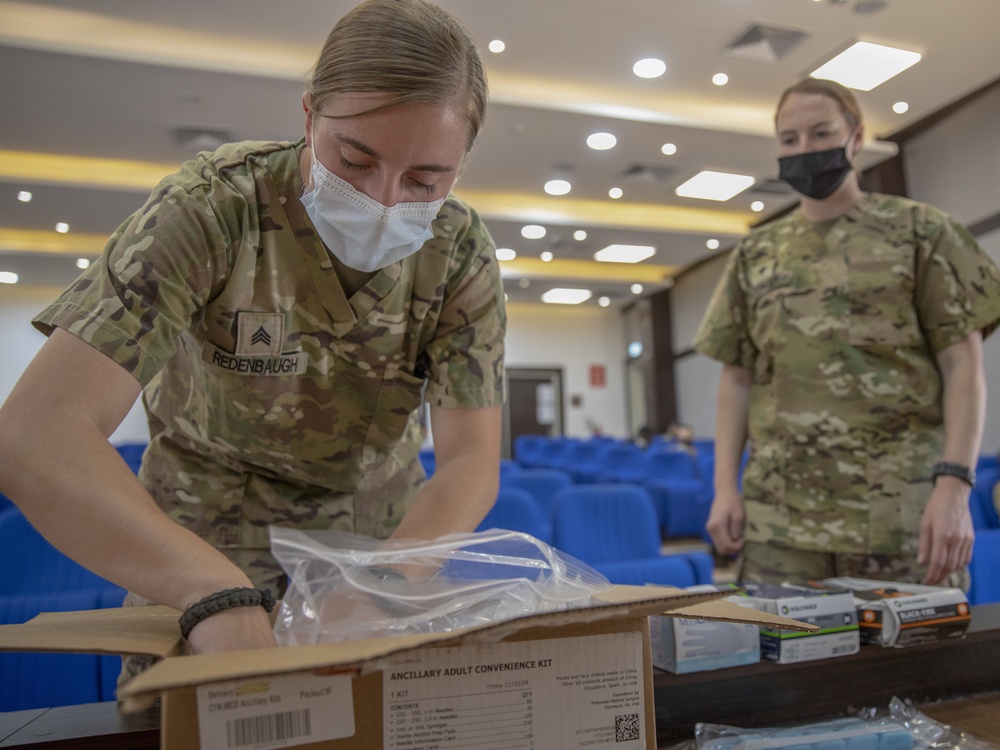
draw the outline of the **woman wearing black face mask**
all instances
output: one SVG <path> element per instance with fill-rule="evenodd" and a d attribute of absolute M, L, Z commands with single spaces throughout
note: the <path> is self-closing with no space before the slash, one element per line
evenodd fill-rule
<path fill-rule="evenodd" d="M 781 582 L 843 575 L 967 587 L 973 537 L 968 500 L 982 433 L 986 398 L 981 341 L 1000 323 L 1000 271 L 964 228 L 936 208 L 903 198 L 863 193 L 852 165 L 861 149 L 864 131 L 860 110 L 850 90 L 830 81 L 807 79 L 785 91 L 776 110 L 780 174 L 802 197 L 797 211 L 753 231 L 734 251 L 696 337 L 696 351 L 723 362 L 717 416 L 715 493 L 707 528 L 719 553 L 742 553 L 738 576 L 746 581 Z M 747 437 L 751 452 L 738 489 L 739 464 Z"/>

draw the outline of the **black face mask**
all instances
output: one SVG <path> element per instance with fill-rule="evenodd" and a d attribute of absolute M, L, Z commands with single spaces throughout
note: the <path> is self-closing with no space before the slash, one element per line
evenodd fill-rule
<path fill-rule="evenodd" d="M 853 168 L 847 157 L 845 146 L 822 151 L 803 153 L 779 158 L 779 179 L 785 181 L 797 192 L 807 197 L 817 200 L 825 199 L 838 189 Z"/>

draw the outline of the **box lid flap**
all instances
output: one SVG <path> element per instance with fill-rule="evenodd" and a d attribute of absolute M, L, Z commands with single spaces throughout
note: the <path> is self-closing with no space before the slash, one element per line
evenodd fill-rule
<path fill-rule="evenodd" d="M 114 608 L 84 611 L 42 613 L 24 624 L 0 625 L 0 651 L 47 651 L 110 654 L 147 654 L 163 657 L 177 654 L 182 643 L 178 621 L 179 613 L 172 608 L 160 606 L 137 608 Z"/>
<path fill-rule="evenodd" d="M 723 599 L 719 599 L 694 604 L 674 609 L 664 614 L 675 617 L 745 623 L 759 625 L 775 626 L 785 630 L 794 630 L 808 632 L 820 630 L 819 626 L 802 621 L 789 619 L 780 615 L 753 609 Z"/>

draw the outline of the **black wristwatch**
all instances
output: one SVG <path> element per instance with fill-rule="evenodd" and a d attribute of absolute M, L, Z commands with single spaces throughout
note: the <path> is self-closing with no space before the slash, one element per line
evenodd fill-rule
<path fill-rule="evenodd" d="M 975 470 L 961 464 L 950 462 L 938 462 L 933 465 L 932 470 L 934 479 L 942 475 L 946 475 L 958 477 L 965 482 L 971 487 L 975 487 L 976 477 Z"/>

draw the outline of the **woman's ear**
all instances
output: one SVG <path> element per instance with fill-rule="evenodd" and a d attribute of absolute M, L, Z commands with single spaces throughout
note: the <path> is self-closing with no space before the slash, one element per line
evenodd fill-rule
<path fill-rule="evenodd" d="M 856 127 L 854 133 L 851 138 L 851 143 L 853 147 L 853 151 L 850 160 L 853 164 L 862 151 L 864 143 L 864 127 L 863 123 L 859 123 Z"/>
<path fill-rule="evenodd" d="M 312 146 L 312 126 L 313 118 L 310 103 L 311 105 L 311 95 L 307 92 L 305 92 L 302 97 L 302 104 L 305 115 L 305 134 L 306 144 L 311 150 Z"/>

